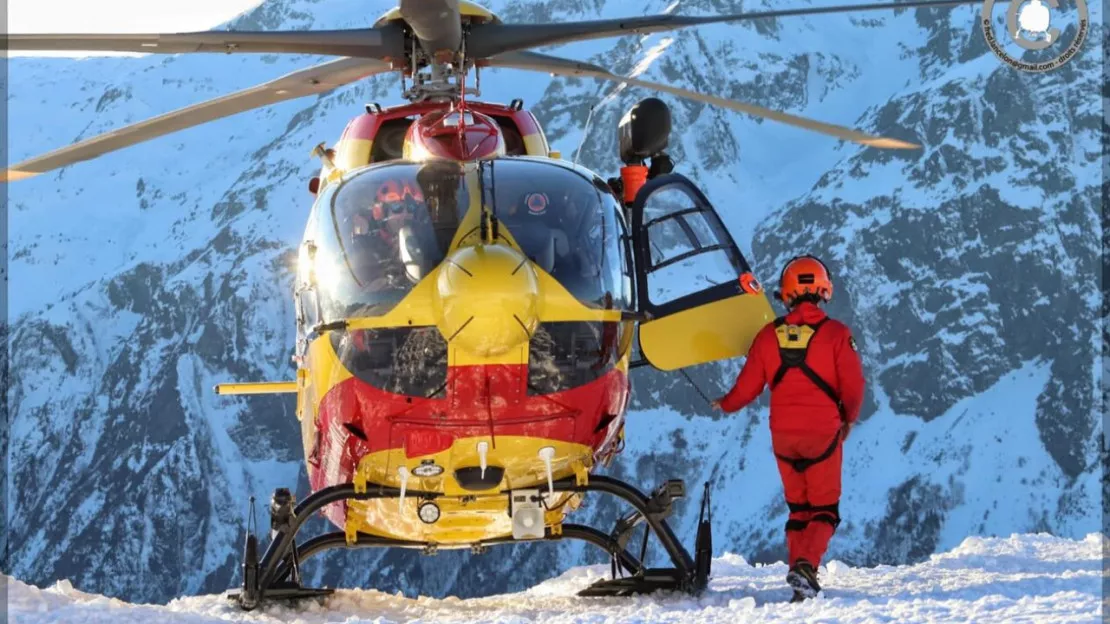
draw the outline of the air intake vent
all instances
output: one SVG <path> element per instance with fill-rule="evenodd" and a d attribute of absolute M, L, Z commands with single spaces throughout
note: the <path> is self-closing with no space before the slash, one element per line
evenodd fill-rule
<path fill-rule="evenodd" d="M 581 386 L 596 380 L 614 368 L 619 357 L 618 350 L 621 326 L 618 322 L 582 322 L 543 323 L 539 326 L 530 342 L 528 391 L 530 395 L 552 394 Z"/>
<path fill-rule="evenodd" d="M 357 378 L 376 388 L 395 394 L 432 398 L 444 395 L 447 375 L 447 345 L 437 328 L 431 327 L 415 328 L 395 328 L 337 331 L 330 333 L 332 345 L 342 364 Z"/>

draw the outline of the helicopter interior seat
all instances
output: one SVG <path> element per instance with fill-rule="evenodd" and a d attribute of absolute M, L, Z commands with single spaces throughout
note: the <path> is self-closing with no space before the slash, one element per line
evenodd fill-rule
<path fill-rule="evenodd" d="M 555 256 L 561 262 L 571 257 L 571 246 L 569 238 L 565 232 L 560 228 L 551 228 L 551 235 L 553 243 Z"/>
<path fill-rule="evenodd" d="M 376 232 L 352 236 L 348 257 L 349 264 L 354 270 L 360 282 L 371 292 L 381 292 L 400 289 L 405 268 L 400 259 L 397 251 L 390 242 L 384 239 Z"/>
<path fill-rule="evenodd" d="M 540 243 L 535 250 L 533 261 L 546 272 L 550 273 L 554 270 L 556 253 L 555 250 L 555 238 L 548 232 L 546 240 Z"/>
<path fill-rule="evenodd" d="M 551 273 L 555 267 L 556 259 L 556 242 L 549 228 L 541 224 L 533 223 L 526 230 L 512 232 L 514 238 L 526 256 L 535 264 L 546 272 Z"/>
<path fill-rule="evenodd" d="M 410 282 L 415 283 L 419 282 L 425 276 L 426 256 L 426 248 L 411 226 L 407 225 L 398 230 L 398 246 L 402 262 L 405 268 L 405 273 Z"/>
<path fill-rule="evenodd" d="M 554 278 L 565 286 L 570 282 L 575 281 L 582 272 L 581 267 L 580 250 L 576 250 L 572 244 L 569 235 L 561 228 L 553 225 L 550 229 L 553 246 L 553 265 L 549 272 Z"/>

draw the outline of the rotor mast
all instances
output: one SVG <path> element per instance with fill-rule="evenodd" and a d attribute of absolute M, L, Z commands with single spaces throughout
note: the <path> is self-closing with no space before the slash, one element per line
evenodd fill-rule
<path fill-rule="evenodd" d="M 468 69 L 465 54 L 465 35 L 471 21 L 485 22 L 497 20 L 490 13 L 477 13 L 482 10 L 467 3 L 460 5 L 459 0 L 400 0 L 396 17 L 405 23 L 407 33 L 411 39 L 409 65 L 407 70 L 413 81 L 412 86 L 403 90 L 402 96 L 410 101 L 463 102 L 465 76 Z M 481 95 L 472 89 L 471 95 Z"/>

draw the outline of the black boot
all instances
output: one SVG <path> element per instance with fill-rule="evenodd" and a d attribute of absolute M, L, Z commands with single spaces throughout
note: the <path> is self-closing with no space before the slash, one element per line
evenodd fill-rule
<path fill-rule="evenodd" d="M 799 559 L 790 570 L 787 576 L 787 582 L 795 591 L 795 595 L 800 594 L 805 599 L 814 597 L 822 590 L 818 583 L 816 571 L 810 563 L 804 559 Z"/>

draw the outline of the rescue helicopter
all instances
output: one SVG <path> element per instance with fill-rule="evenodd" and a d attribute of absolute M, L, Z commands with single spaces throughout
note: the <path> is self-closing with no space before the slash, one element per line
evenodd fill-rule
<path fill-rule="evenodd" d="M 506 105 L 477 101 L 481 69 L 502 67 L 593 78 L 651 89 L 823 133 L 874 148 L 913 149 L 917 145 L 667 85 L 618 75 L 596 65 L 533 52 L 528 48 L 636 33 L 652 33 L 713 23 L 839 12 L 968 4 L 969 0 L 912 2 L 765 11 L 716 16 L 660 15 L 568 23 L 508 24 L 480 5 L 463 0 L 402 0 L 367 29 L 266 32 L 215 31 L 177 34 L 6 35 L 8 49 L 163 53 L 297 53 L 342 57 L 252 88 L 152 118 L 13 165 L 3 179 L 17 181 L 239 112 L 325 92 L 381 73 L 399 72 L 405 104 L 386 108 L 374 104 L 350 122 L 333 148 L 316 147 L 322 170 L 307 184 L 314 198 L 299 251 L 294 293 L 297 328 L 295 380 L 222 384 L 218 394 L 294 393 L 311 493 L 298 502 L 289 489 L 277 489 L 270 502 L 270 538 L 265 550 L 249 522 L 243 552 L 243 585 L 229 596 L 248 611 L 267 601 L 327 596 L 332 589 L 302 587 L 301 565 L 312 556 L 333 548 L 469 549 L 473 552 L 528 540 L 583 539 L 608 555 L 614 576 L 587 587 L 580 595 L 624 595 L 667 589 L 698 593 L 707 586 L 712 551 L 709 485 L 705 486 L 693 557 L 666 522 L 686 486 L 676 478 L 649 492 L 597 472 L 622 450 L 632 368 L 646 364 L 665 372 L 745 355 L 755 333 L 775 316 L 758 279 L 706 196 L 674 168 L 666 152 L 672 123 L 666 104 L 651 97 L 632 107 L 619 123 L 620 176 L 608 179 L 553 152 L 536 117 L 518 99 Z M 567 520 L 590 493 L 613 495 L 630 507 L 609 532 Z M 663 547 L 672 567 L 648 568 L 645 553 L 649 531 Z M 298 533 L 318 513 L 338 529 L 304 541 Z M 698 280 L 675 279 L 674 270 L 699 264 Z M 644 548 L 629 548 L 634 529 L 644 525 Z"/>

